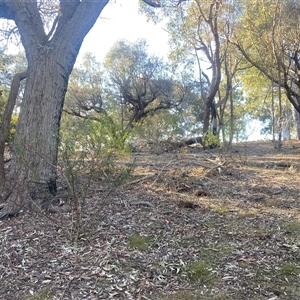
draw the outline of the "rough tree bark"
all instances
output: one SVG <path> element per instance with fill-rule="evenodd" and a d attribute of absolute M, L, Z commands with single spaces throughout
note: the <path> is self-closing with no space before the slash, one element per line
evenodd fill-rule
<path fill-rule="evenodd" d="M 13 20 L 17 25 L 26 54 L 28 65 L 28 74 L 13 147 L 13 153 L 10 172 L 1 191 L 2 200 L 0 218 L 8 215 L 17 213 L 21 207 L 32 204 L 40 207 L 47 204 L 56 190 L 56 171 L 60 122 L 68 80 L 84 38 L 94 24 L 103 9 L 109 1 L 108 0 L 90 1 L 78 0 L 60 1 L 60 9 L 53 33 L 49 37 L 45 32 L 37 1 L 6 1 L 0 1 L 0 17 Z"/>
<path fill-rule="evenodd" d="M 60 122 L 69 76 L 72 70 L 84 38 L 93 26 L 104 7 L 108 4 L 110 0 L 59 0 L 59 11 L 48 34 L 45 33 L 40 7 L 44 5 L 51 5 L 51 2 L 34 0 L 22 1 L 0 0 L 0 18 L 13 20 L 18 28 L 22 43 L 25 50 L 28 66 L 27 79 L 13 147 L 11 170 L 6 179 L 4 185 L 0 189 L 2 204 L 0 204 L 0 218 L 17 213 L 21 207 L 32 204 L 40 207 L 49 204 L 52 195 L 56 193 L 56 174 L 59 134 Z M 146 0 L 145 4 L 154 5 L 158 3 Z"/>

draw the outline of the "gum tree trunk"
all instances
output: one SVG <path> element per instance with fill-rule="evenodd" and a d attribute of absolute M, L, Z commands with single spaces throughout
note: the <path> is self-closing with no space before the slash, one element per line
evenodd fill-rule
<path fill-rule="evenodd" d="M 60 122 L 69 76 L 72 70 L 84 38 L 94 24 L 103 9 L 109 1 L 102 0 L 91 1 L 79 0 L 60 1 L 60 12 L 57 19 L 53 25 L 53 31 L 50 36 L 45 34 L 37 1 L 0 1 L 0 17 L 14 20 L 18 28 L 26 54 L 28 65 L 26 84 L 13 147 L 13 152 L 10 172 L 1 191 L 2 203 L 0 207 L 0 218 L 17 213 L 21 208 L 30 206 L 46 208 L 56 191 L 56 173 Z"/>

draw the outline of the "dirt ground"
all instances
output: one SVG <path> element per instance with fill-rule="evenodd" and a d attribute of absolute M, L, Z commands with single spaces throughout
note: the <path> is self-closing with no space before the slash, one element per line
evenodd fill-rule
<path fill-rule="evenodd" d="M 271 142 L 251 142 L 238 144 L 229 150 L 224 149 L 204 151 L 200 148 L 188 148 L 155 154 L 144 151 L 134 153 L 134 170 L 132 176 L 119 187 L 106 186 L 100 178 L 91 185 L 82 208 L 82 220 L 79 239 L 74 241 L 76 213 L 55 214 L 36 212 L 27 212 L 15 217 L 0 221 L 0 299 L 135 299 L 167 300 L 172 299 L 264 299 L 273 300 L 280 299 L 295 300 L 300 299 L 300 147 L 300 141 L 287 141 L 280 150 L 274 148 Z"/>

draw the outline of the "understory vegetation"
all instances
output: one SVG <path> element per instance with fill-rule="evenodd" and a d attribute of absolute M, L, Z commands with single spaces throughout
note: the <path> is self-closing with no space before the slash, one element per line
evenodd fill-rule
<path fill-rule="evenodd" d="M 297 0 L 138 0 L 139 13 L 168 33 L 169 54 L 163 57 L 150 53 L 147 38 L 129 41 L 124 38 L 115 41 L 100 62 L 96 48 L 76 60 L 85 37 L 110 4 L 127 5 L 121 1 L 97 0 L 14 1 L 0 0 L 1 41 L 7 40 L 7 48 L 2 42 L 0 49 L 0 299 L 33 300 L 103 299 L 146 300 L 300 300 L 300 190 L 299 183 L 300 161 L 300 6 Z M 10 53 L 12 40 L 21 46 L 18 54 Z M 100 31 L 97 35 L 97 46 L 106 43 Z"/>
<path fill-rule="evenodd" d="M 0 285 L 0 298 L 27 299 L 138 299 L 168 300 L 179 299 L 276 299 L 297 300 L 300 296 L 299 278 L 300 274 L 299 237 L 300 230 L 298 174 L 300 169 L 299 158 L 300 144 L 296 141 L 289 141 L 279 150 L 274 148 L 271 142 L 249 142 L 235 145 L 231 150 L 204 150 L 198 146 L 151 155 L 151 148 L 143 148 L 131 156 L 115 156 L 111 162 L 94 171 L 87 184 L 89 165 L 77 167 L 74 160 L 70 172 L 77 176 L 72 185 L 65 185 L 65 179 L 61 178 L 60 201 L 73 205 L 74 190 L 82 205 L 79 220 L 75 209 L 64 213 L 57 214 L 34 211 L 20 213 L 17 217 L 0 221 L 2 278 Z"/>

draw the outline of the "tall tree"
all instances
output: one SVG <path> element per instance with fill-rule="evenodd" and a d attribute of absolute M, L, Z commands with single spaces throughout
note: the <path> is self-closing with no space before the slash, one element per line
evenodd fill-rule
<path fill-rule="evenodd" d="M 147 44 L 145 40 L 138 40 L 135 44 L 122 40 L 116 43 L 107 54 L 105 64 L 109 78 L 110 86 L 115 92 L 115 99 L 122 102 L 120 104 L 125 106 L 128 119 L 127 123 L 127 127 L 132 127 L 134 123 L 139 122 L 149 115 L 154 113 L 159 110 L 166 109 L 170 109 L 179 106 L 190 93 L 191 87 L 171 79 L 171 76 L 168 74 L 167 67 L 160 58 L 147 54 Z"/>
<path fill-rule="evenodd" d="M 0 18 L 14 21 L 20 35 L 21 41 L 25 50 L 28 66 L 25 90 L 16 133 L 13 150 L 13 156 L 10 173 L 6 180 L 1 182 L 1 192 L 2 200 L 0 218 L 10 214 L 16 214 L 22 206 L 27 206 L 31 203 L 39 207 L 47 207 L 51 198 L 56 192 L 56 172 L 58 148 L 60 121 L 68 80 L 84 38 L 96 21 L 104 7 L 108 4 L 109 0 L 62 0 L 50 2 L 56 10 L 43 9 L 49 2 L 36 0 L 24 1 L 0 0 Z M 52 24 L 47 27 L 49 20 Z"/>
<path fill-rule="evenodd" d="M 289 0 L 284 1 L 278 0 L 259 1 L 255 0 L 240 1 L 243 8 L 243 15 L 235 33 L 235 37 L 231 40 L 237 47 L 252 66 L 254 66 L 281 89 L 283 89 L 288 99 L 299 113 L 300 111 L 300 47 L 299 38 L 300 34 L 299 19 L 300 8 L 299 1 Z"/>
<path fill-rule="evenodd" d="M 114 99 L 113 94 L 110 90 L 103 65 L 97 61 L 96 57 L 90 53 L 86 53 L 80 66 L 73 69 L 69 81 L 68 90 L 66 95 L 66 99 L 64 107 L 64 112 L 69 115 L 62 120 L 66 122 L 62 125 L 67 129 L 74 122 L 76 128 L 83 126 L 86 120 L 86 123 L 98 123 L 99 127 L 106 128 L 106 136 L 113 141 L 117 140 L 126 142 L 124 141 L 128 136 L 122 125 L 123 125 L 123 119 L 118 109 L 120 105 L 119 100 L 119 93 L 117 97 L 118 100 Z M 64 136 L 68 135 L 65 129 Z M 77 137 L 73 136 L 77 141 Z M 103 140 L 100 144 L 104 144 Z"/>
<path fill-rule="evenodd" d="M 207 132 L 209 128 L 211 112 L 214 111 L 214 100 L 218 90 L 221 80 L 221 56 L 220 51 L 221 45 L 219 31 L 220 14 L 222 6 L 220 1 L 213 0 L 205 2 L 194 0 L 180 9 L 176 8 L 169 24 L 168 29 L 172 36 L 172 40 L 175 50 L 180 56 L 185 55 L 183 49 L 188 48 L 189 52 L 193 51 L 197 61 L 199 76 L 199 82 L 204 108 L 203 133 Z M 202 64 L 205 59 L 206 63 Z"/>
<path fill-rule="evenodd" d="M 198 79 L 199 88 L 204 110 L 204 115 L 201 121 L 203 125 L 203 133 L 207 132 L 211 123 L 211 128 L 214 133 L 217 134 L 216 109 L 217 99 L 222 102 L 219 106 L 225 103 L 224 98 L 229 98 L 230 94 L 230 84 L 227 85 L 226 96 L 220 95 L 219 90 L 222 77 L 222 70 L 225 70 L 227 51 L 226 35 L 232 34 L 231 29 L 234 18 L 235 11 L 231 1 L 221 1 L 217 0 L 203 1 L 195 0 L 193 1 L 184 1 L 176 2 L 166 1 L 168 7 L 165 11 L 168 18 L 167 27 L 171 37 L 170 43 L 172 47 L 171 59 L 177 64 L 181 64 L 184 69 L 189 68 L 193 69 L 194 74 L 198 73 Z M 150 13 L 149 8 L 144 12 L 156 22 L 156 18 Z M 229 73 L 223 72 L 225 78 Z M 193 66 L 189 63 L 193 61 Z"/>

